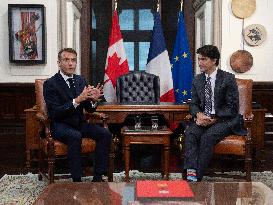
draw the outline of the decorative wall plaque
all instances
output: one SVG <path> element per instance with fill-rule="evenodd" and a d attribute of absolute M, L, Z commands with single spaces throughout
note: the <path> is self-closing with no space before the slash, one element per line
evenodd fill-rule
<path fill-rule="evenodd" d="M 249 51 L 243 50 L 239 50 L 235 52 L 231 55 L 230 62 L 231 67 L 235 72 L 240 73 L 244 73 L 249 70 L 250 70 L 251 66 L 252 68 L 253 62 L 253 58 Z"/>
<path fill-rule="evenodd" d="M 237 17 L 240 18 L 246 18 L 252 15 L 254 12 L 256 8 L 256 0 L 232 0 L 231 6 L 233 14 Z"/>
<path fill-rule="evenodd" d="M 266 32 L 265 27 L 259 24 L 253 24 L 248 26 L 244 29 L 243 33 L 245 41 L 251 46 L 257 46 L 261 44 L 265 41 L 266 37 Z"/>

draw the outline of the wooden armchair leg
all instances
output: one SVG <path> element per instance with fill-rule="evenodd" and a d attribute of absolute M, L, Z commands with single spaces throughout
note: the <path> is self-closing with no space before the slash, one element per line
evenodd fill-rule
<path fill-rule="evenodd" d="M 250 182 L 251 180 L 252 161 L 252 152 L 253 154 L 252 150 L 251 135 L 251 129 L 249 128 L 247 128 L 246 145 L 245 163 L 246 179 L 246 181 Z"/>
<path fill-rule="evenodd" d="M 252 162 L 251 158 L 246 158 L 245 161 L 245 167 L 246 177 L 246 181 L 250 182 L 251 180 L 251 172 Z"/>
<path fill-rule="evenodd" d="M 164 174 L 165 169 L 164 171 L 165 165 L 164 150 L 163 146 L 162 148 L 161 146 L 161 175 L 163 180 L 165 175 Z"/>
<path fill-rule="evenodd" d="M 110 149 L 109 157 L 108 168 L 108 180 L 109 182 L 113 182 L 113 176 L 114 168 L 115 152 L 114 153 L 115 148 L 113 143 L 112 142 Z"/>
<path fill-rule="evenodd" d="M 55 157 L 54 141 L 51 137 L 48 141 L 47 154 L 48 152 L 48 172 L 49 184 L 54 183 L 54 173 Z"/>
<path fill-rule="evenodd" d="M 38 180 L 41 181 L 42 179 L 42 175 L 44 166 L 44 162 L 42 153 L 41 149 L 39 149 L 39 153 L 37 154 L 39 154 L 38 169 Z"/>
<path fill-rule="evenodd" d="M 48 173 L 49 181 L 50 185 L 52 183 L 54 183 L 54 159 L 50 158 L 48 160 Z"/>

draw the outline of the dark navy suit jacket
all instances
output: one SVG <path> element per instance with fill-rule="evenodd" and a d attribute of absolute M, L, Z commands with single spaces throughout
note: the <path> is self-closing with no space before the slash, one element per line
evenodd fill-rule
<path fill-rule="evenodd" d="M 237 85 L 236 80 L 234 75 L 228 72 L 218 69 L 217 71 L 214 92 L 214 99 L 215 115 L 219 121 L 226 121 L 228 125 L 232 130 L 236 134 L 242 135 L 246 135 L 246 131 L 244 128 L 243 118 L 242 115 L 238 114 L 239 110 L 239 94 Z M 192 97 L 190 105 L 190 111 L 191 115 L 195 118 L 198 112 L 204 112 L 205 106 L 205 94 L 204 90 L 206 78 L 204 72 L 195 77 L 193 82 L 192 89 Z"/>
<path fill-rule="evenodd" d="M 77 108 L 74 107 L 72 101 L 74 97 L 67 84 L 63 78 L 60 73 L 57 73 L 53 76 L 44 82 L 44 86 L 44 90 L 43 90 L 48 111 L 49 118 L 52 124 L 55 122 L 59 122 L 64 123 L 76 128 L 80 128 L 81 124 L 86 121 L 83 112 L 83 108 L 89 112 L 95 111 L 90 102 L 91 101 L 85 101 L 81 103 Z M 73 75 L 74 81 L 75 81 L 76 95 L 77 96 L 79 95 L 87 84 L 86 80 L 82 76 L 78 75 Z"/>

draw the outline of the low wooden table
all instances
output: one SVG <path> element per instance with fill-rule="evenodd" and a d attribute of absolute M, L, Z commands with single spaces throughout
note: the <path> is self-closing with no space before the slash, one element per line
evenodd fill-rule
<path fill-rule="evenodd" d="M 162 160 L 163 179 L 169 179 L 169 159 L 170 141 L 170 137 L 172 133 L 170 129 L 166 127 L 160 128 L 156 130 L 145 129 L 139 130 L 134 130 L 127 127 L 123 127 L 121 131 L 122 140 L 122 144 L 125 157 L 125 175 L 126 175 L 125 179 L 127 183 L 129 180 L 129 174 L 130 152 L 130 145 L 133 144 L 158 144 L 163 145 Z"/>

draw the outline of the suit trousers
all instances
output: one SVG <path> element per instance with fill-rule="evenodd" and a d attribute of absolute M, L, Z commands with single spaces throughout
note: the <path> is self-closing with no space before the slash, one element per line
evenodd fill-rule
<path fill-rule="evenodd" d="M 200 126 L 195 123 L 190 124 L 188 128 L 186 128 L 185 133 L 185 150 L 184 169 L 196 169 L 197 173 L 197 179 L 202 180 L 205 170 L 208 166 L 213 154 L 214 146 L 225 137 L 233 133 L 231 129 L 226 122 L 219 122 L 207 127 Z"/>
<path fill-rule="evenodd" d="M 81 151 L 81 143 L 82 137 L 90 137 L 96 141 L 95 160 L 95 175 L 101 175 L 107 173 L 108 158 L 112 137 L 112 136 L 108 129 L 106 129 L 98 125 L 93 124 L 83 123 L 80 129 L 76 129 L 64 123 L 54 122 L 51 128 L 53 138 L 58 140 L 62 142 L 68 146 L 68 152 L 67 157 L 72 179 L 76 179 L 82 177 Z"/>

